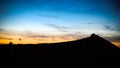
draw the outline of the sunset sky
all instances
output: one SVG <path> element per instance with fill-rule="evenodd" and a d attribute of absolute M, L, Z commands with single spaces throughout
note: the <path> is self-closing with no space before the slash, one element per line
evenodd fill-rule
<path fill-rule="evenodd" d="M 89 36 L 93 33 L 95 33 L 100 36 L 101 36 L 119 46 L 120 46 L 120 1 L 118 0 L 0 0 L 0 43 L 3 44 L 9 43 L 11 41 L 15 44 L 21 43 L 24 44 L 33 43 L 31 44 L 41 43 L 45 43 L 58 42 L 69 41 L 84 38 Z"/>

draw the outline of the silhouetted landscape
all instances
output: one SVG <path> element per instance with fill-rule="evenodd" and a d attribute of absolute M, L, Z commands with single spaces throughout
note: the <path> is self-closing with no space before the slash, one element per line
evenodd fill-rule
<path fill-rule="evenodd" d="M 92 36 L 83 39 L 72 41 L 59 43 L 43 44 L 18 44 L 14 45 L 14 44 L 10 42 L 10 44 L 6 45 L 0 45 L 0 58 L 1 58 L 0 62 L 3 63 L 11 63 L 12 61 L 12 64 L 30 63 L 31 64 L 114 64 L 119 63 L 120 60 L 119 59 L 120 49 L 108 41 L 101 37 L 94 34 L 90 35 Z"/>

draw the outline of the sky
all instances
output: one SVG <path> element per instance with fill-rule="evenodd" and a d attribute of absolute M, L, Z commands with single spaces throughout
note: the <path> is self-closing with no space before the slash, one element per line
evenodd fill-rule
<path fill-rule="evenodd" d="M 70 41 L 83 38 L 88 37 L 93 33 L 97 34 L 97 35 L 101 36 L 117 45 L 118 46 L 120 46 L 120 1 L 118 0 L 0 0 L 0 42 L 1 44 L 8 43 L 11 41 L 15 44 L 19 44 L 20 43 L 25 44 L 32 43 L 30 44 L 43 43 L 50 43 L 59 42 Z"/>

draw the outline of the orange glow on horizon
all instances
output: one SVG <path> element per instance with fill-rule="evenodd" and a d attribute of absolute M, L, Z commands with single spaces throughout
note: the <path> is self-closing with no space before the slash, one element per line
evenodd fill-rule
<path fill-rule="evenodd" d="M 34 36 L 33 37 L 30 37 L 26 35 L 25 36 L 23 36 L 20 34 L 11 35 L 11 34 L 2 34 L 2 33 L 0 34 L 0 44 L 9 44 L 10 41 L 13 42 L 13 44 L 40 44 L 41 43 L 42 44 L 42 43 L 57 43 L 57 42 L 66 42 L 66 41 L 72 41 L 72 40 L 76 40 L 78 38 L 77 36 L 76 37 L 73 37 L 73 36 L 56 35 L 57 36 L 52 37 L 48 35 L 39 35 L 39 36 L 43 36 L 43 37 L 36 37 L 34 38 Z M 116 42 L 116 41 L 110 43 L 113 43 L 115 45 L 120 48 L 120 42 Z M 21 40 L 18 39 L 21 38 Z M 45 36 L 45 37 L 44 37 Z"/>
<path fill-rule="evenodd" d="M 12 44 L 35 44 L 42 43 L 40 44 L 45 43 L 53 43 L 62 42 L 75 40 L 75 39 L 71 37 L 64 39 L 65 38 L 60 38 L 58 37 L 54 38 L 54 40 L 51 38 L 37 38 L 39 39 L 33 38 L 22 38 L 21 42 L 19 39 L 18 41 L 18 36 L 16 39 L 16 37 L 12 40 L 4 39 L 0 39 L 0 44 L 9 44 L 10 41 L 14 43 Z"/>
<path fill-rule="evenodd" d="M 32 44 L 45 43 L 53 43 L 62 42 L 75 40 L 77 37 L 78 36 L 75 37 L 63 35 L 53 35 L 55 36 L 47 35 L 37 34 L 33 34 L 29 35 L 24 33 L 22 34 L 16 34 L 18 33 L 14 34 L 7 34 L 1 33 L 0 36 L 0 44 L 9 44 L 10 41 L 14 43 L 12 44 Z M 21 40 L 18 39 L 21 38 Z"/>
<path fill-rule="evenodd" d="M 75 39 L 70 38 L 65 40 L 66 39 L 59 38 L 55 38 L 55 40 L 53 40 L 50 38 L 43 39 L 39 39 L 27 38 L 23 38 L 23 40 L 22 41 L 16 40 L 10 40 L 0 39 L 0 44 L 9 44 L 10 41 L 14 43 L 12 44 L 36 44 L 40 43 L 38 44 L 42 43 L 40 44 L 45 43 L 52 43 L 63 42 L 75 40 Z M 112 43 L 116 46 L 120 48 L 120 42 L 110 42 Z"/>
<path fill-rule="evenodd" d="M 113 44 L 120 48 L 120 42 L 112 42 Z"/>

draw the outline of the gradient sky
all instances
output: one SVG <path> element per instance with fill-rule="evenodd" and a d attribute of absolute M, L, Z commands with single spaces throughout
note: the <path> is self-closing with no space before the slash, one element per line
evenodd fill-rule
<path fill-rule="evenodd" d="M 0 0 L 0 43 L 8 43 L 9 41 L 13 41 L 13 43 L 25 43 L 23 44 L 30 43 L 45 43 L 69 41 L 73 40 L 78 39 L 84 38 L 89 36 L 90 34 L 95 33 L 101 36 L 118 45 L 120 45 L 120 20 L 119 22 L 120 14 L 120 1 L 118 0 Z"/>

